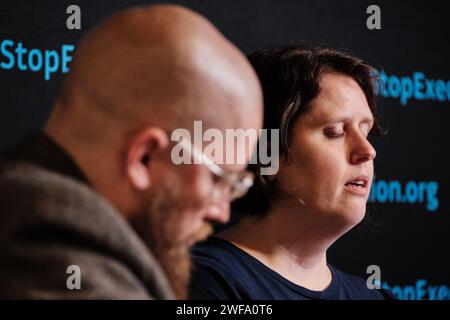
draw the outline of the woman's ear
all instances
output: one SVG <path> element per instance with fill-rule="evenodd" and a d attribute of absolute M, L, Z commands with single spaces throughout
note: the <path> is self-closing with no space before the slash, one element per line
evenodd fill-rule
<path fill-rule="evenodd" d="M 147 127 L 136 134 L 132 137 L 127 147 L 126 170 L 127 177 L 134 188 L 142 191 L 148 189 L 151 184 L 151 173 L 150 166 L 156 153 L 167 148 L 169 141 L 168 136 L 165 131 L 157 127 Z"/>

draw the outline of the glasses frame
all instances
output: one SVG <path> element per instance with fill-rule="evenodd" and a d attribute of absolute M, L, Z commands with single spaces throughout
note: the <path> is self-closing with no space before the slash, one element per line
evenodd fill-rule
<path fill-rule="evenodd" d="M 232 201 L 241 197 L 246 194 L 249 189 L 253 186 L 254 180 L 254 174 L 248 170 L 238 173 L 232 173 L 224 171 L 216 162 L 197 148 L 192 142 L 188 142 L 186 138 L 179 142 L 185 152 L 186 150 L 194 159 L 194 163 L 204 164 L 219 181 L 217 185 L 224 182 L 229 188 L 229 193 L 228 197 L 230 201 Z M 219 192 L 219 188 L 216 186 L 215 190 Z M 214 192 L 212 196 L 214 197 Z M 216 192 L 217 196 L 219 196 Z"/>

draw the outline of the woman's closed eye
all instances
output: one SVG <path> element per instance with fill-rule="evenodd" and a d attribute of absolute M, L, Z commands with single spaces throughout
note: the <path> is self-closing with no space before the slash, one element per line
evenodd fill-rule
<path fill-rule="evenodd" d="M 324 129 L 324 134 L 329 138 L 338 138 L 344 136 L 345 134 L 344 128 L 341 126 L 335 126 L 331 127 L 328 127 Z"/>
<path fill-rule="evenodd" d="M 372 128 L 373 127 L 369 124 L 365 123 L 365 124 L 360 125 L 360 129 L 361 133 L 366 137 L 364 138 L 368 138 L 368 137 Z"/>

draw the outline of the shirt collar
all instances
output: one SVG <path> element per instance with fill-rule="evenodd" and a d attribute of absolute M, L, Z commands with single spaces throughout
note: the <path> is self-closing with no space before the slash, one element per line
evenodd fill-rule
<path fill-rule="evenodd" d="M 90 184 L 87 178 L 69 154 L 49 136 L 42 132 L 35 132 L 30 134 L 29 134 L 13 148 L 6 152 L 6 157 L 11 160 L 16 161 L 22 161 L 29 162 L 33 164 L 58 173 L 64 175 L 69 176 L 83 183 Z"/>

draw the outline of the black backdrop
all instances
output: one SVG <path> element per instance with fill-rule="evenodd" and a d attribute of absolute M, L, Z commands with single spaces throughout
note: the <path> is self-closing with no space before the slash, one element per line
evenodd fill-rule
<path fill-rule="evenodd" d="M 233 42 L 245 53 L 266 45 L 300 41 L 346 49 L 368 61 L 389 77 L 381 101 L 382 122 L 389 132 L 386 137 L 377 141 L 376 178 L 369 206 L 375 220 L 382 223 L 373 230 L 364 227 L 353 230 L 334 245 L 329 254 L 330 260 L 341 269 L 365 277 L 367 265 L 378 265 L 381 269 L 381 282 L 390 287 L 400 299 L 450 299 L 450 243 L 449 238 L 450 224 L 449 191 L 450 162 L 448 136 L 450 108 L 450 64 L 447 59 L 450 53 L 450 0 L 401 1 L 263 0 L 188 0 L 171 2 L 187 6 L 206 16 Z M 42 0 L 12 1 L 6 0 L 0 5 L 0 42 L 3 46 L 0 56 L 0 151 L 12 145 L 27 131 L 41 127 L 48 114 L 62 76 L 60 70 L 45 81 L 42 68 L 36 71 L 20 70 L 17 58 L 13 66 L 10 55 L 20 41 L 26 49 L 61 50 L 61 44 L 75 45 L 82 35 L 102 18 L 119 9 L 132 5 L 149 4 L 155 1 L 101 0 Z M 66 9 L 71 3 L 81 7 L 82 29 L 71 31 L 66 28 Z M 381 30 L 369 30 L 366 26 L 366 8 L 373 3 L 381 8 Z M 408 81 L 413 81 L 417 80 L 417 94 L 402 102 L 398 94 L 407 94 Z"/>

